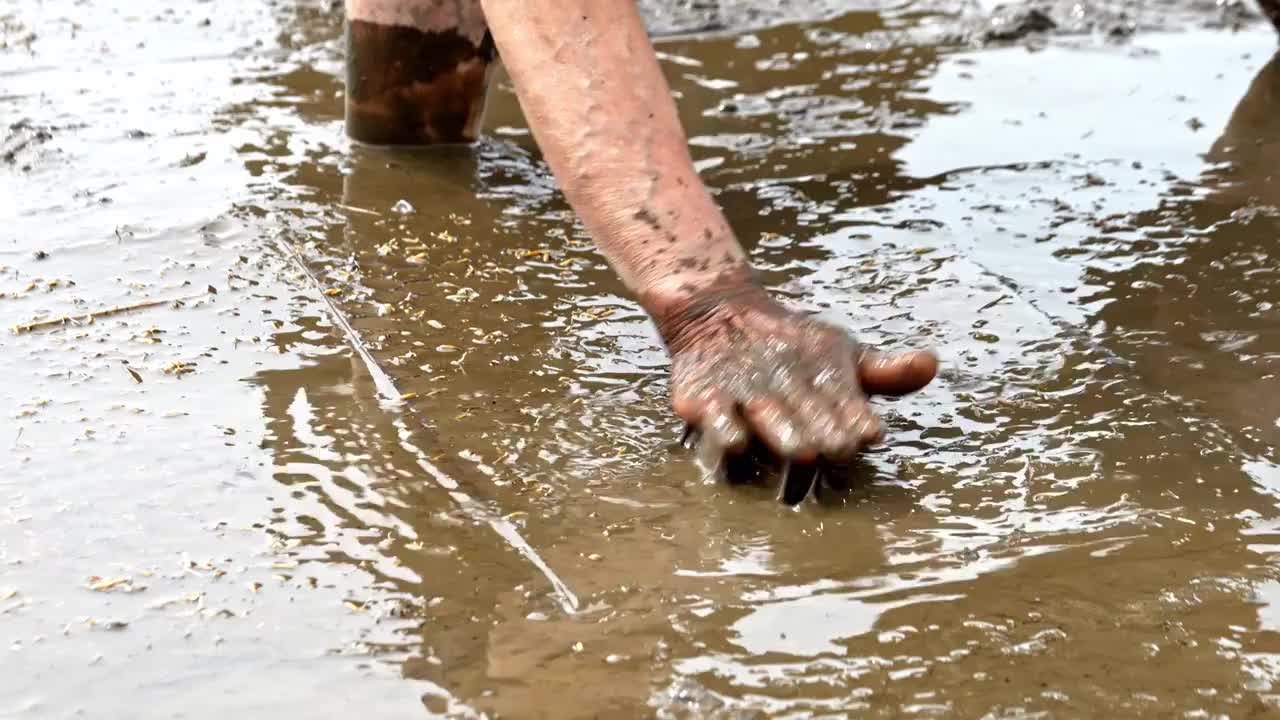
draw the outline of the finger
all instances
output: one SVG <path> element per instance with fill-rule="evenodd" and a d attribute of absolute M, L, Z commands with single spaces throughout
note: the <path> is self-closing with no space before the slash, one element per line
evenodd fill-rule
<path fill-rule="evenodd" d="M 696 437 L 698 443 L 707 442 L 719 453 L 728 452 L 739 452 L 744 449 L 750 436 L 745 423 L 736 412 L 735 405 L 724 393 L 710 389 L 695 393 L 678 393 L 673 402 L 673 409 L 687 424 L 683 442 L 688 446 L 689 440 Z"/>
<path fill-rule="evenodd" d="M 703 387 L 690 388 L 687 383 L 677 383 L 673 381 L 671 389 L 672 395 L 672 410 L 690 426 L 696 426 L 698 421 L 701 417 L 703 406 L 711 393 Z"/>
<path fill-rule="evenodd" d="M 699 427 L 702 433 L 702 440 L 710 444 L 718 454 L 738 454 L 744 450 L 750 437 L 745 421 L 738 414 L 734 404 L 721 395 L 717 394 L 709 398 L 703 409 Z"/>
<path fill-rule="evenodd" d="M 764 441 L 772 451 L 782 458 L 804 462 L 812 461 L 817 455 L 816 449 L 808 443 L 800 425 L 791 415 L 790 408 L 777 397 L 767 397 L 750 399 L 744 404 L 743 415 L 754 433 Z"/>
<path fill-rule="evenodd" d="M 832 443 L 839 444 L 843 442 L 837 417 L 834 412 L 834 405 L 815 384 L 812 379 L 800 373 L 794 363 L 776 363 L 769 375 L 767 392 L 785 407 L 803 435 L 802 444 L 810 446 L 820 453 L 824 447 Z M 853 377 L 853 372 L 846 372 L 847 377 Z"/>
<path fill-rule="evenodd" d="M 697 432 L 701 430 L 701 420 L 707 408 L 715 403 L 721 392 L 712 384 L 705 381 L 691 382 L 676 382 L 672 381 L 672 408 L 676 414 Z"/>
<path fill-rule="evenodd" d="M 686 422 L 681 435 L 680 445 L 687 449 L 691 449 L 697 445 L 699 438 L 699 434 L 695 425 Z"/>
<path fill-rule="evenodd" d="M 792 415 L 802 425 L 808 444 L 816 448 L 818 453 L 827 457 L 840 457 L 848 453 L 856 452 L 859 442 L 858 437 L 847 428 L 838 412 L 838 402 L 811 388 L 801 398 L 787 398 L 793 410 Z"/>
<path fill-rule="evenodd" d="M 840 426 L 847 439 L 838 448 L 824 455 L 828 458 L 837 462 L 851 460 L 863 447 L 880 442 L 883 435 L 883 425 L 872 409 L 861 397 L 843 398 L 836 408 Z"/>
<path fill-rule="evenodd" d="M 872 351 L 865 351 L 858 359 L 858 374 L 864 393 L 895 396 L 903 395 L 920 390 L 933 380 L 938 370 L 938 359 L 934 353 L 926 351 L 916 351 L 891 356 Z"/>
<path fill-rule="evenodd" d="M 780 489 L 779 500 L 790 506 L 796 505 L 803 501 L 809 496 L 818 480 L 819 464 L 815 462 L 804 463 L 798 462 L 789 462 L 784 469 L 782 485 Z"/>

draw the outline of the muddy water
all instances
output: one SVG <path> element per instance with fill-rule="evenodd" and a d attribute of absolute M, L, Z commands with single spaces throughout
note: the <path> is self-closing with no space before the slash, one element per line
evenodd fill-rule
<path fill-rule="evenodd" d="M 237 3 L 224 15 L 206 6 L 53 2 L 1 12 L 0 316 L 7 327 L 162 300 L 161 304 L 6 336 L 0 491 L 0 717 L 346 716 L 663 717 L 1268 717 L 1280 713 L 1280 578 L 1272 558 L 1280 496 L 1276 249 L 1280 68 L 1271 31 L 1204 29 L 1222 18 L 1191 6 L 1131 15 L 1140 28 L 1191 17 L 1191 29 L 1128 39 L 1066 35 L 1026 48 L 939 43 L 973 21 L 971 8 L 907 5 L 849 11 L 827 2 L 805 14 L 778 3 L 651 7 L 663 54 L 701 169 L 773 286 L 883 347 L 936 346 L 946 362 L 943 378 L 920 396 L 883 405 L 892 443 L 850 470 L 851 490 L 788 511 L 761 488 L 726 488 L 675 446 L 659 342 L 556 195 L 505 83 L 492 96 L 486 140 L 474 149 L 397 155 L 348 147 L 342 134 L 340 23 L 324 3 Z"/>

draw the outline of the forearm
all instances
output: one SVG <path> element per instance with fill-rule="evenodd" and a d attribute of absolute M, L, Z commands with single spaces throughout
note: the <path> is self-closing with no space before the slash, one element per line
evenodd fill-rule
<path fill-rule="evenodd" d="M 627 287 L 632 290 L 651 313 L 661 312 L 663 304 L 679 303 L 702 288 L 715 287 L 750 275 L 747 259 L 720 210 L 695 171 L 673 99 L 635 6 L 629 0 L 483 0 L 485 15 L 503 61 L 509 71 L 532 132 L 566 196 Z"/>

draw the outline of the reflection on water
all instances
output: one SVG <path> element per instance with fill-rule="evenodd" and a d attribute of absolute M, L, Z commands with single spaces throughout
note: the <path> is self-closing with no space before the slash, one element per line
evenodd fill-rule
<path fill-rule="evenodd" d="M 395 154 L 347 147 L 342 137 L 338 17 L 306 2 L 275 8 L 279 46 L 249 56 L 213 120 L 247 170 L 243 215 L 298 251 L 371 357 L 343 350 L 343 327 L 306 282 L 267 334 L 276 352 L 305 359 L 254 373 L 266 426 L 261 440 L 274 493 L 260 525 L 299 566 L 297 582 L 337 594 L 370 624 L 353 649 L 421 683 L 426 708 L 441 714 L 467 706 L 509 717 L 778 715 L 1199 717 L 1274 712 L 1280 660 L 1277 600 L 1277 360 L 1277 144 L 1280 61 L 1267 59 L 1275 38 L 1261 31 L 1140 37 L 1134 45 L 985 51 L 904 41 L 913 29 L 947 21 L 951 12 L 918 4 L 767 28 L 729 2 L 716 19 L 728 32 L 672 39 L 660 46 L 700 166 L 765 276 L 783 293 L 886 347 L 933 344 L 947 361 L 944 376 L 922 396 L 882 403 L 892 443 L 867 457 L 841 501 L 786 510 L 756 491 L 709 482 L 675 441 L 660 343 L 556 193 L 506 86 L 491 101 L 489 138 L 474 149 Z"/>

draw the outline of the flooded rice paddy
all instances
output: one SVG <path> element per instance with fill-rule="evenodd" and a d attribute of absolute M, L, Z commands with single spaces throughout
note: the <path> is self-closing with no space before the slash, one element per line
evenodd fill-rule
<path fill-rule="evenodd" d="M 667 408 L 664 353 L 652 328 L 598 255 L 555 190 L 505 81 L 492 92 L 485 141 L 470 149 L 400 154 L 349 146 L 342 133 L 341 18 L 328 2 L 135 3 L 51 0 L 0 7 L 0 309 L 4 370 L 0 377 L 0 718 L 687 717 L 1243 718 L 1280 716 L 1280 247 L 1280 71 L 1275 33 L 1237 4 L 1049 6 L 1054 31 L 1026 36 L 1009 10 L 949 3 L 651 3 L 648 8 L 700 169 L 772 287 L 884 348 L 936 347 L 944 374 L 921 395 L 882 404 L 890 444 L 858 463 L 848 492 L 788 510 L 763 490 L 718 484 L 678 444 L 680 427 Z"/>

